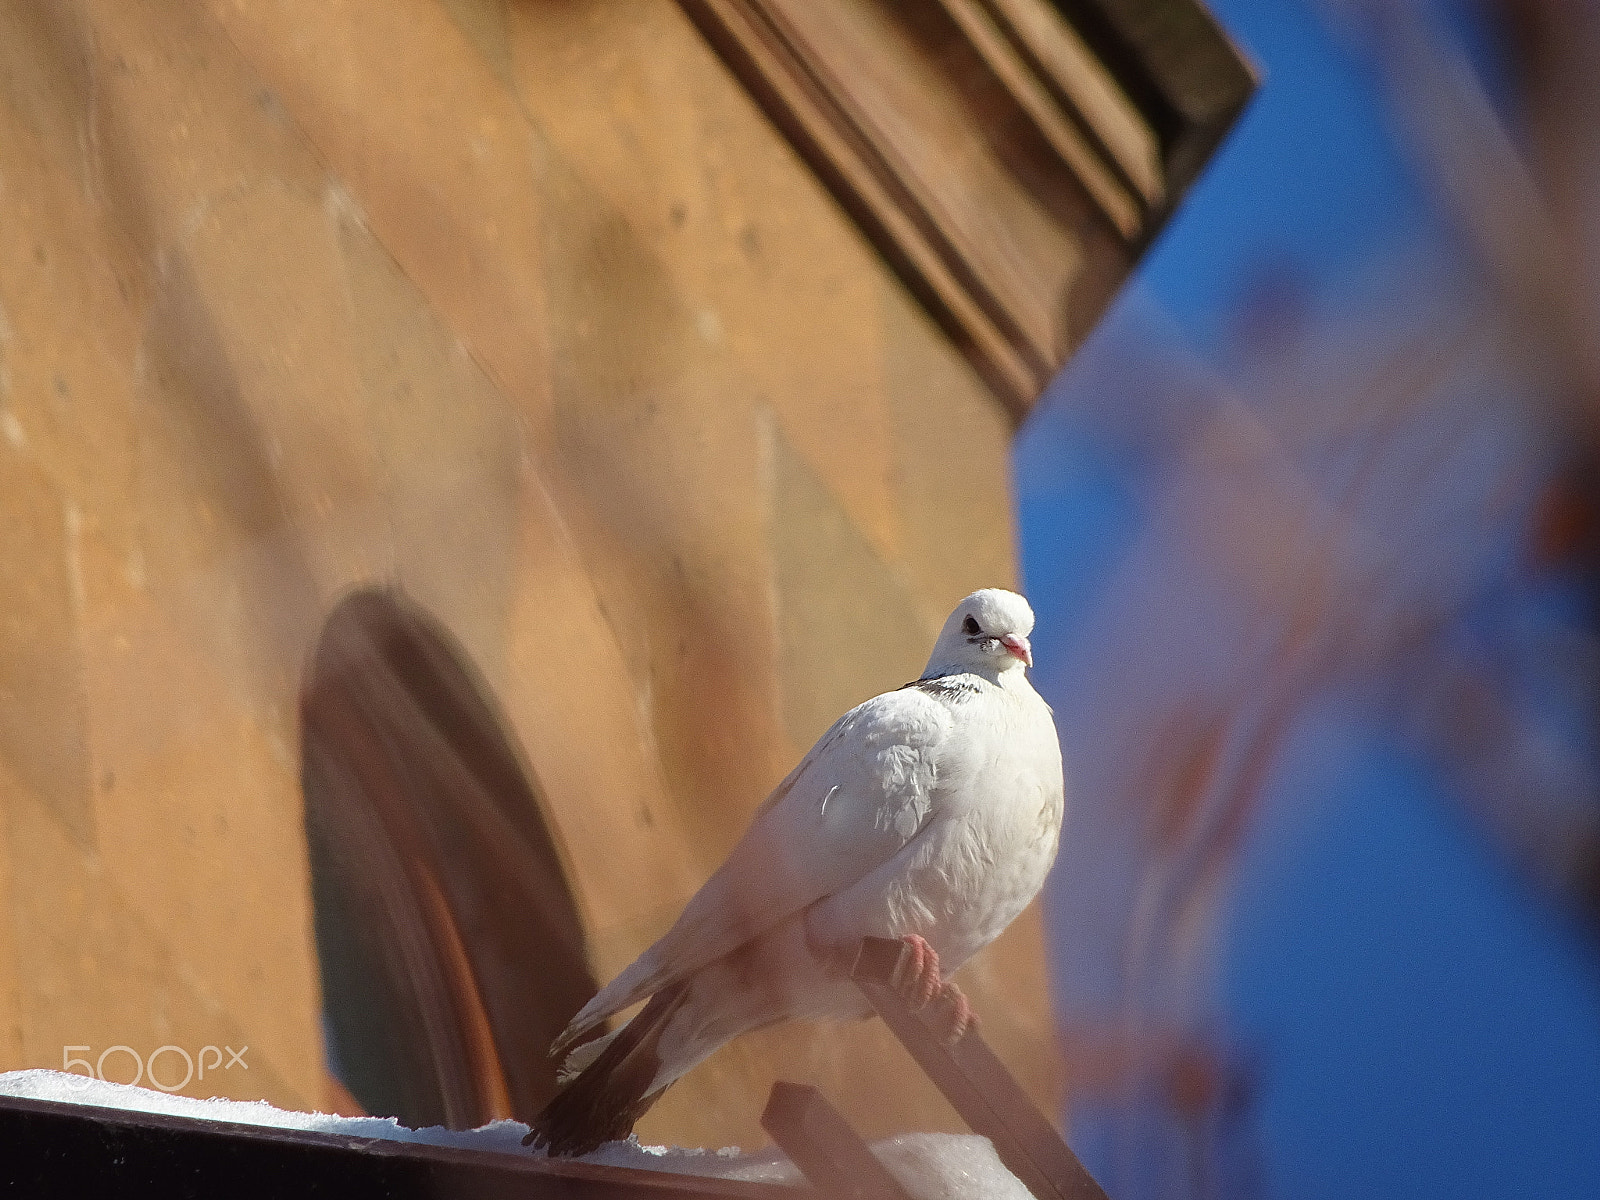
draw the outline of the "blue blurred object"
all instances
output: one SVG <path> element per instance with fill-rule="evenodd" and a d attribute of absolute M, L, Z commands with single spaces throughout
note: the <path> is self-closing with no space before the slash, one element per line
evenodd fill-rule
<path fill-rule="evenodd" d="M 1137 277 L 1202 352 L 1214 357 L 1226 341 L 1231 314 L 1264 265 L 1291 262 L 1320 305 L 1333 304 L 1379 262 L 1439 233 L 1413 172 L 1389 130 L 1374 68 L 1332 36 L 1319 16 L 1320 6 L 1295 0 L 1266 3 L 1233 0 L 1210 5 L 1231 35 L 1256 62 L 1264 77 L 1258 94 L 1140 268 Z"/>
<path fill-rule="evenodd" d="M 1600 1036 L 1595 1019 L 1600 987 L 1591 946 L 1537 902 L 1459 818 L 1430 770 L 1384 744 L 1382 732 L 1356 725 L 1333 727 L 1280 785 L 1308 796 L 1318 818 L 1298 830 L 1263 829 L 1262 850 L 1242 880 L 1228 990 L 1232 1013 L 1260 1057 L 1265 1084 L 1258 1108 L 1276 1194 L 1310 1197 L 1382 1196 L 1591 1197 L 1600 1193 Z"/>
<path fill-rule="evenodd" d="M 1239 559 L 1217 570 L 1272 574 L 1273 496 L 1302 507 L 1284 520 L 1290 547 L 1349 472 L 1307 473 L 1306 428 L 1338 447 L 1316 344 L 1337 344 L 1347 326 L 1403 324 L 1381 306 L 1433 287 L 1442 312 L 1477 303 L 1456 243 L 1402 149 L 1376 68 L 1324 20 L 1332 6 L 1216 0 L 1217 15 L 1264 70 L 1263 89 L 1140 270 L 1017 439 L 1014 459 L 1024 579 L 1038 615 L 1037 680 L 1058 714 L 1074 806 L 1047 907 L 1062 1024 L 1160 1060 L 1166 1024 L 1212 1041 L 1247 1078 L 1245 1101 L 1226 1127 L 1164 1114 L 1147 1083 L 1074 1097 L 1073 1143 L 1113 1195 L 1432 1196 L 1600 1196 L 1600 958 L 1592 938 L 1526 879 L 1457 795 L 1460 781 L 1398 733 L 1378 689 L 1313 689 L 1280 731 L 1226 887 L 1213 903 L 1219 946 L 1175 918 L 1194 963 L 1151 972 L 1128 942 L 1141 919 L 1161 804 L 1136 813 L 1116 799 L 1148 770 L 1125 724 L 1153 718 L 1143 700 L 1162 686 L 1162 647 L 1189 647 L 1170 673 L 1170 738 L 1193 738 L 1200 775 L 1226 764 L 1231 726 L 1216 734 L 1207 678 L 1245 709 L 1253 702 L 1256 612 L 1206 573 L 1212 549 L 1183 541 L 1210 528 L 1187 509 L 1212 503 L 1241 517 Z M 1515 388 L 1462 350 L 1462 395 L 1423 415 L 1479 445 L 1414 466 L 1435 487 L 1419 503 L 1476 521 L 1440 602 L 1458 605 L 1451 638 L 1489 642 L 1486 654 L 1526 662 L 1505 702 L 1574 754 L 1591 754 L 1585 697 L 1564 689 L 1551 647 L 1580 642 L 1590 615 L 1560 586 L 1530 587 L 1516 552 L 1541 451 Z M 1466 6 L 1448 16 L 1498 99 L 1496 52 Z M 1165 588 L 1168 600 L 1144 647 L 1117 606 Z M 1335 533 L 1359 548 L 1388 536 L 1381 514 Z M 1152 658 L 1119 676 L 1108 637 Z M 1230 497 L 1230 454 L 1261 476 Z M 1401 671 L 1387 692 L 1424 685 Z M 1297 345 L 1293 354 L 1261 349 L 1280 337 Z M 1460 489 L 1460 505 L 1439 501 L 1438 487 Z M 1185 788 L 1156 772 L 1151 787 Z"/>

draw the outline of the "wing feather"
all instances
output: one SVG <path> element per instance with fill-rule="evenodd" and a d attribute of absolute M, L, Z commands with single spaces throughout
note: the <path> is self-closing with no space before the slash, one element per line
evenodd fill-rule
<path fill-rule="evenodd" d="M 672 928 L 593 998 L 567 1027 L 553 1048 L 557 1053 L 607 1018 L 669 984 L 691 974 L 815 902 L 850 886 L 896 854 L 925 826 L 936 803 L 939 755 L 954 724 L 947 705 L 914 687 L 879 695 L 843 715 L 759 807 L 746 833 L 724 863 L 690 901 Z"/>

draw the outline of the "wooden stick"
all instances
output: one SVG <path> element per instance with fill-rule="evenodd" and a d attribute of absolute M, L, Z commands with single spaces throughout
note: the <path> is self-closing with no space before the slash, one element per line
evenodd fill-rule
<path fill-rule="evenodd" d="M 871 1151 L 869 1147 L 814 1086 L 779 1081 L 774 1084 L 760 1123 L 807 1179 L 824 1197 L 854 1200 L 910 1200 L 908 1194 Z"/>
<path fill-rule="evenodd" d="M 1002 1162 L 1040 1200 L 1107 1200 L 1106 1194 L 974 1028 L 952 1046 L 912 1008 L 892 985 L 910 948 L 896 939 L 865 938 L 851 974 L 879 1015 L 971 1128 L 991 1140 Z"/>

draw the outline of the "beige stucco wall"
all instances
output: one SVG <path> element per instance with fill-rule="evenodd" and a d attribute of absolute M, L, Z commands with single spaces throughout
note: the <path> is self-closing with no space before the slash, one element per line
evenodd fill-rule
<path fill-rule="evenodd" d="M 395 579 L 448 625 L 492 684 L 550 801 L 599 972 L 606 977 L 659 933 L 740 832 L 746 814 L 840 710 L 916 674 L 947 607 L 968 589 L 1013 579 L 1004 412 L 668 0 L 587 2 L 0 0 L 0 905 L 0 1068 L 61 1065 L 61 1046 L 249 1044 L 249 1066 L 186 1088 L 307 1107 L 327 1103 L 297 778 L 296 704 L 302 667 L 327 608 L 355 583 Z M 755 1120 L 774 1074 L 817 1081 L 868 1131 L 955 1120 L 875 1022 L 840 1031 L 777 1030 L 731 1047 L 669 1095 L 640 1131 L 647 1138 L 762 1141 Z M 974 999 L 996 1046 L 1043 1093 L 1052 1074 L 1038 929 L 1032 915 L 971 973 Z"/>

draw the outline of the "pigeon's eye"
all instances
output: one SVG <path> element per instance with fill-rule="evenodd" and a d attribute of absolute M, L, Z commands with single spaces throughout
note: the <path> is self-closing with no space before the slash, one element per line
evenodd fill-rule
<path fill-rule="evenodd" d="M 980 627 L 974 617 L 969 614 L 966 616 L 962 626 L 964 633 L 970 636 L 976 635 L 981 632 Z"/>

